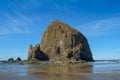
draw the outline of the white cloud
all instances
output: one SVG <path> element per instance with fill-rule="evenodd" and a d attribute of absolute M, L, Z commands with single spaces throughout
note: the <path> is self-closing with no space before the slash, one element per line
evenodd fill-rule
<path fill-rule="evenodd" d="M 86 35 L 89 36 L 98 36 L 111 34 L 114 30 L 120 29 L 120 17 L 116 18 L 114 18 L 103 20 L 99 20 L 88 23 L 86 24 L 80 25 L 76 28 L 80 28 L 78 29 Z"/>

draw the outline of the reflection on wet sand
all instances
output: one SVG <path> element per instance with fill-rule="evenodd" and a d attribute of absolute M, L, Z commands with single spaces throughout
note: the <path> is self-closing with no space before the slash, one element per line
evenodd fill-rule
<path fill-rule="evenodd" d="M 98 63 L 96 62 L 91 64 L 94 66 L 88 65 L 75 65 L 59 66 L 54 66 L 38 64 L 27 64 L 23 65 L 17 64 L 1 64 L 0 67 L 0 80 L 120 80 L 120 63 Z"/>
<path fill-rule="evenodd" d="M 45 80 L 81 80 L 79 79 L 84 80 L 89 80 L 88 77 L 84 76 L 86 75 L 81 74 L 78 76 L 77 74 L 77 76 L 73 74 L 80 73 L 92 73 L 92 66 L 82 66 L 84 67 L 78 66 L 66 66 L 62 67 L 64 66 L 60 67 L 62 66 L 57 67 L 53 66 L 43 66 L 39 67 L 39 65 L 33 65 L 33 67 L 30 67 L 30 69 L 28 73 L 31 75 L 32 74 L 33 75 L 37 75 L 40 79 Z"/>
<path fill-rule="evenodd" d="M 104 73 L 104 72 L 102 73 L 97 73 L 94 71 L 96 67 L 93 67 L 96 65 L 90 66 L 73 66 L 75 65 L 71 66 L 63 66 L 65 67 L 61 66 L 63 67 L 59 66 L 55 67 L 56 66 L 48 66 L 44 65 L 46 66 L 36 65 L 28 65 L 30 66 L 28 70 L 28 74 L 34 76 L 35 76 L 40 80 L 119 80 L 120 78 L 120 74 L 112 73 Z M 98 69 L 102 70 L 102 69 L 106 67 L 100 67 L 98 64 Z M 105 66 L 104 64 L 103 66 Z M 104 71 L 106 72 L 108 71 Z M 108 66 L 107 67 L 108 69 Z"/>

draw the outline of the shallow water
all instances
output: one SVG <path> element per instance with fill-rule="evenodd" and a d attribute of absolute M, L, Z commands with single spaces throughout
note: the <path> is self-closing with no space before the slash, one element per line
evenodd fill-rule
<path fill-rule="evenodd" d="M 22 65 L 15 63 L 0 63 L 0 79 L 3 80 L 9 80 L 7 79 L 14 80 L 20 80 L 18 79 L 23 80 L 120 80 L 120 63 L 110 62 L 101 62 L 103 61 L 99 62 L 89 63 L 93 66 L 77 67 L 55 67 L 44 65 L 36 64 L 32 65 L 28 64 Z"/>

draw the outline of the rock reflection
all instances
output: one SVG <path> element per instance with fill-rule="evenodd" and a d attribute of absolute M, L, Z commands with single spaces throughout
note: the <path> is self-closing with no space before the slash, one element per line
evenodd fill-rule
<path fill-rule="evenodd" d="M 89 80 L 87 76 L 83 75 L 84 72 L 85 74 L 88 73 L 92 73 L 92 66 L 81 66 L 83 67 L 79 66 L 55 66 L 41 65 L 28 65 L 30 66 L 29 69 L 28 73 L 36 76 L 43 80 L 75 80 L 73 79 L 77 80 L 81 80 L 79 79 L 84 80 Z M 80 75 L 75 75 L 78 74 Z"/>

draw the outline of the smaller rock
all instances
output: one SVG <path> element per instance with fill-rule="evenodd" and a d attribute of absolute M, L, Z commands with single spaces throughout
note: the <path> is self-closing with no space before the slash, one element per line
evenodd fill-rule
<path fill-rule="evenodd" d="M 15 62 L 13 58 L 9 58 L 8 61 L 8 62 L 12 63 Z"/>
<path fill-rule="evenodd" d="M 28 59 L 29 63 L 30 61 L 34 62 L 35 61 L 40 61 L 38 60 L 43 61 L 49 61 L 49 57 L 43 52 L 40 50 L 40 45 L 38 44 L 35 46 L 30 45 L 28 53 Z"/>
<path fill-rule="evenodd" d="M 19 56 L 16 60 L 16 62 L 18 62 L 22 61 L 20 57 Z"/>

